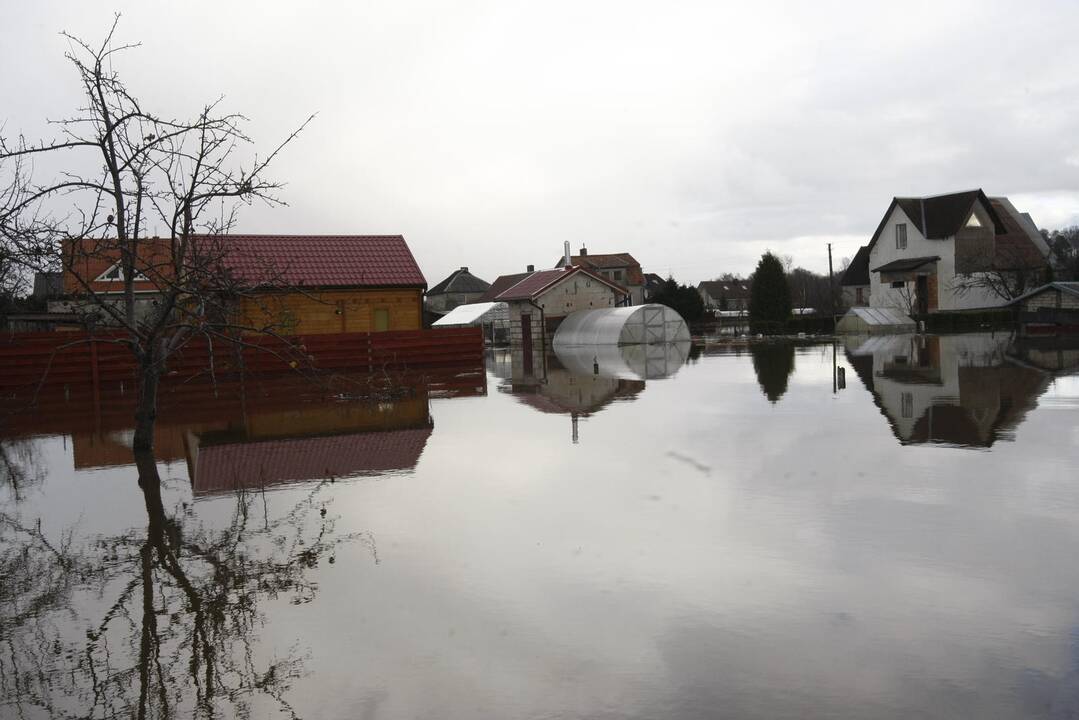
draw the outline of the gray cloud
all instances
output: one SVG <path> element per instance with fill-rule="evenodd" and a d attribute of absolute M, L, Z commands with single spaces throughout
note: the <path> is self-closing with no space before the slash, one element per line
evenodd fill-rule
<path fill-rule="evenodd" d="M 793 255 L 798 265 L 826 269 L 825 242 L 834 241 L 837 258 L 850 254 L 870 235 L 891 197 L 977 187 L 1018 198 L 1043 227 L 1079 222 L 1079 9 L 1072 2 L 983 2 L 878 4 L 841 2 L 724 4 L 459 2 L 327 3 L 213 3 L 196 0 L 181 7 L 134 3 L 23 3 L 7 10 L 0 63 L 20 70 L 0 76 L 1 120 L 7 131 L 46 132 L 42 119 L 70 113 L 79 91 L 65 63 L 59 29 L 99 38 L 117 7 L 124 13 L 120 36 L 144 42 L 117 67 L 150 105 L 184 115 L 224 92 L 227 108 L 248 114 L 255 141 L 267 147 L 314 111 L 319 118 L 276 168 L 287 182 L 288 209 L 250 208 L 243 217 L 243 229 L 254 232 L 401 232 L 407 236 L 431 283 L 463 263 L 485 278 L 555 261 L 564 239 L 599 250 L 631 250 L 648 269 L 696 282 L 724 271 L 749 272 L 765 247 Z"/>

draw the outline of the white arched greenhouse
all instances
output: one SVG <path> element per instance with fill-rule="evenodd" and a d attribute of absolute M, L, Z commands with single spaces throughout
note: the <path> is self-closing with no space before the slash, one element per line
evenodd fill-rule
<path fill-rule="evenodd" d="M 559 326 L 553 338 L 553 347 L 609 345 L 631 345 L 688 342 L 690 338 L 688 326 L 678 312 L 664 305 L 654 304 L 636 306 L 587 310 L 575 312 L 566 317 Z"/>

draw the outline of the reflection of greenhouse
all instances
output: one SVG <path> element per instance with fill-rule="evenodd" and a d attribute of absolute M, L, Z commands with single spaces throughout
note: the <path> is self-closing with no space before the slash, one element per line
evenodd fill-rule
<path fill-rule="evenodd" d="M 590 417 L 614 403 L 633 401 L 645 388 L 645 381 L 669 377 L 678 371 L 688 356 L 689 342 L 674 344 L 622 346 L 614 345 L 561 348 L 546 356 L 536 352 L 528 356 L 518 349 L 492 353 L 488 360 L 489 367 L 496 376 L 505 378 L 498 390 L 510 393 L 520 402 L 540 412 L 570 415 L 572 423 L 572 437 L 576 443 L 578 436 L 578 419 Z"/>
<path fill-rule="evenodd" d="M 689 355 L 690 345 L 688 340 L 675 343 L 623 345 L 567 346 L 556 346 L 555 355 L 563 366 L 571 372 L 579 374 L 593 374 L 622 379 L 659 379 L 671 376 L 685 363 Z"/>

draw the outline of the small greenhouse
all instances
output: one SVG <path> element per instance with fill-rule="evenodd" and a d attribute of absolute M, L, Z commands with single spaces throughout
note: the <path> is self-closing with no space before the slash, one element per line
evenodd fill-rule
<path fill-rule="evenodd" d="M 850 310 L 837 322 L 836 329 L 837 334 L 870 335 L 907 333 L 916 332 L 916 325 L 913 319 L 895 309 L 887 308 L 857 307 Z"/>
<path fill-rule="evenodd" d="M 553 338 L 553 347 L 611 345 L 641 345 L 665 343 L 688 342 L 690 338 L 688 326 L 678 312 L 664 305 L 646 304 L 638 306 L 597 309 L 574 312 L 565 318 L 559 326 Z"/>
<path fill-rule="evenodd" d="M 444 328 L 453 327 L 482 327 L 485 341 L 489 345 L 508 343 L 509 331 L 508 305 L 503 302 L 486 302 L 461 305 L 455 308 L 438 320 L 432 323 L 432 327 Z"/>

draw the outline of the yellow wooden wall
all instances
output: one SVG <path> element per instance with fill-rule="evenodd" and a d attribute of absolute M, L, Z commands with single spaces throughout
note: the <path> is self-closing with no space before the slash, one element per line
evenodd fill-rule
<path fill-rule="evenodd" d="M 422 292 L 419 288 L 404 289 L 339 290 L 269 294 L 241 298 L 238 317 L 243 324 L 259 328 L 272 324 L 276 332 L 283 334 L 329 334 L 347 332 L 375 332 L 375 310 L 382 309 L 389 311 L 389 330 L 418 330 L 422 328 Z"/>

